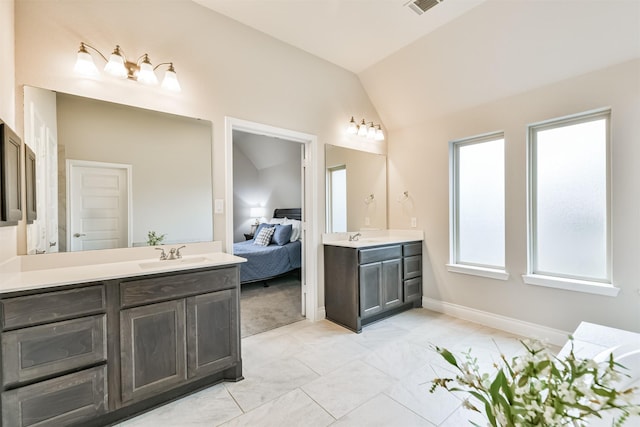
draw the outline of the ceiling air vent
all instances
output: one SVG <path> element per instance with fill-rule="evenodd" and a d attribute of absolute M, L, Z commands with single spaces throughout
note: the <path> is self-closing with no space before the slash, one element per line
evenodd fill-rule
<path fill-rule="evenodd" d="M 443 0 L 413 0 L 406 4 L 409 8 L 419 15 L 421 15 L 425 12 L 442 2 Z"/>

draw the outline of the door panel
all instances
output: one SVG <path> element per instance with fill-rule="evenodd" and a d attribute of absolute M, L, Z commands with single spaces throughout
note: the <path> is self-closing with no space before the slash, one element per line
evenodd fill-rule
<path fill-rule="evenodd" d="M 397 305 L 402 305 L 402 265 L 400 259 L 396 259 L 382 262 L 382 282 L 383 304 L 383 309 L 391 308 Z"/>
<path fill-rule="evenodd" d="M 83 162 L 77 165 L 75 161 L 69 161 L 69 193 L 70 251 L 121 248 L 130 246 L 129 227 L 130 173 L 128 165 L 119 165 L 101 164 L 97 162 Z"/>
<path fill-rule="evenodd" d="M 359 267 L 360 277 L 360 313 L 363 318 L 374 315 L 382 310 L 382 296 L 381 292 L 382 280 L 382 263 L 377 263 L 362 265 Z"/>
<path fill-rule="evenodd" d="M 186 380 L 186 346 L 185 323 L 185 300 L 176 300 L 128 309 L 121 311 L 121 366 L 122 398 L 123 402 L 140 399 L 155 393 L 161 392 L 181 383 Z"/>
<path fill-rule="evenodd" d="M 237 321 L 238 311 L 236 305 L 237 289 L 223 291 L 195 296 L 187 299 L 187 313 L 188 373 L 189 377 L 198 376 L 217 371 L 226 366 L 231 366 L 238 358 Z"/>

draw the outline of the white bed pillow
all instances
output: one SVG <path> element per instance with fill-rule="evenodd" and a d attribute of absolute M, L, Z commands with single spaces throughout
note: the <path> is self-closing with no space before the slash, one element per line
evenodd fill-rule
<path fill-rule="evenodd" d="M 291 224 L 292 226 L 292 232 L 290 240 L 290 242 L 295 242 L 295 241 L 300 239 L 301 237 L 301 221 L 298 220 L 285 218 L 283 224 L 284 225 Z"/>
<path fill-rule="evenodd" d="M 267 222 L 270 224 L 276 224 L 283 225 L 285 218 L 272 218 Z"/>

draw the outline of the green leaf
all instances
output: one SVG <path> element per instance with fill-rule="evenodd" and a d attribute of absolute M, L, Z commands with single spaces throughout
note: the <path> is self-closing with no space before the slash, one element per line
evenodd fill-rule
<path fill-rule="evenodd" d="M 527 383 L 529 379 L 530 378 L 526 375 L 522 375 L 518 381 L 518 387 L 524 387 Z"/>
<path fill-rule="evenodd" d="M 502 387 L 503 383 L 506 383 L 506 378 L 505 380 L 504 371 L 500 370 L 492 383 L 489 390 L 492 400 L 497 403 L 499 399 L 499 394 Z"/>
<path fill-rule="evenodd" d="M 539 372 L 547 368 L 551 363 L 549 360 L 542 360 L 536 367 L 537 371 Z"/>
<path fill-rule="evenodd" d="M 455 357 L 451 352 L 444 348 L 442 348 L 436 347 L 436 349 L 447 362 L 452 365 L 460 369 L 457 363 L 457 361 Z"/>
<path fill-rule="evenodd" d="M 606 397 L 611 399 L 616 397 L 615 396 L 615 391 L 613 390 L 609 390 L 597 387 L 592 387 L 592 391 L 596 394 L 600 396 Z"/>

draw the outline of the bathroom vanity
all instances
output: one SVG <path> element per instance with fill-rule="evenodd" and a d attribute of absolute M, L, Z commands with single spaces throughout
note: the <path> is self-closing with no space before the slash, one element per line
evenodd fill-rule
<path fill-rule="evenodd" d="M 236 381 L 242 378 L 239 318 L 239 264 L 243 259 L 227 254 L 215 253 L 178 262 L 136 261 L 119 262 L 100 265 L 51 269 L 46 285 L 37 284 L 48 271 L 32 271 L 4 277 L 5 281 L 0 288 L 1 385 L 2 427 L 27 426 L 108 425 L 222 380 Z M 73 280 L 91 276 L 91 270 L 96 277 L 92 280 Z"/>
<path fill-rule="evenodd" d="M 324 240 L 325 307 L 327 319 L 344 326 L 356 332 L 361 332 L 363 326 L 392 315 L 422 305 L 422 240 L 416 240 L 414 235 L 395 237 L 384 236 L 371 238 L 360 238 L 356 240 Z"/>

